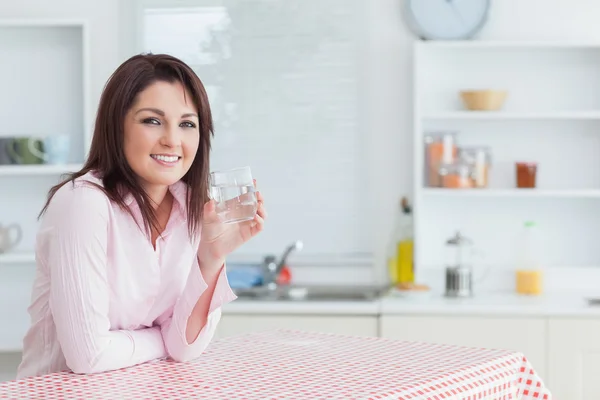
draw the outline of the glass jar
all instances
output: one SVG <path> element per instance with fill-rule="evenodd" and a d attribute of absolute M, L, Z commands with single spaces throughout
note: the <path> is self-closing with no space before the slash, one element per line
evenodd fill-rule
<path fill-rule="evenodd" d="M 447 188 L 473 188 L 473 170 L 467 159 L 462 159 L 450 164 L 444 164 L 440 167 L 439 174 L 441 178 L 442 187 Z"/>
<path fill-rule="evenodd" d="M 456 136 L 456 132 L 429 132 L 424 136 L 425 148 L 425 185 L 429 187 L 441 187 L 442 183 L 439 171 L 442 164 L 450 164 L 454 162 L 457 156 Z"/>
<path fill-rule="evenodd" d="M 473 187 L 478 188 L 487 188 L 489 184 L 489 171 L 491 167 L 491 149 L 488 147 L 464 147 L 459 150 L 459 157 L 469 163 L 472 169 Z"/>
<path fill-rule="evenodd" d="M 516 178 L 517 188 L 536 188 L 537 163 L 531 162 L 517 162 L 515 166 L 516 168 Z"/>

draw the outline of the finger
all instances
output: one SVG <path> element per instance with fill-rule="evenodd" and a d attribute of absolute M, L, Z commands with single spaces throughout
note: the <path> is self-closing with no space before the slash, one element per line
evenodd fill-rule
<path fill-rule="evenodd" d="M 216 202 L 213 200 L 209 200 L 209 201 L 205 203 L 203 210 L 203 220 L 206 222 L 217 222 L 218 220 L 218 216 L 216 212 Z"/>
<path fill-rule="evenodd" d="M 261 202 L 258 207 L 257 212 L 258 215 L 263 218 L 263 220 L 267 218 L 268 215 L 265 208 L 263 203 Z"/>
<path fill-rule="evenodd" d="M 256 180 L 257 179 L 253 179 L 253 184 L 255 188 L 257 187 Z"/>
<path fill-rule="evenodd" d="M 256 194 L 257 201 L 260 203 L 264 202 L 264 198 L 261 192 L 259 191 L 257 191 Z"/>
<path fill-rule="evenodd" d="M 251 230 L 252 236 L 256 235 L 258 233 L 263 230 L 264 224 L 264 219 L 258 215 L 256 215 L 251 225 Z"/>

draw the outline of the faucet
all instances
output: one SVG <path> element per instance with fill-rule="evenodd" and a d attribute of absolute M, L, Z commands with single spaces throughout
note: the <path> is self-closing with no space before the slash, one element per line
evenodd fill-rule
<path fill-rule="evenodd" d="M 281 271 L 285 265 L 288 257 L 293 250 L 301 251 L 303 247 L 303 242 L 299 240 L 287 246 L 278 262 L 274 255 L 268 255 L 264 257 L 262 266 L 263 270 L 263 285 L 267 287 L 270 290 L 274 290 L 278 287 L 277 280 Z"/>

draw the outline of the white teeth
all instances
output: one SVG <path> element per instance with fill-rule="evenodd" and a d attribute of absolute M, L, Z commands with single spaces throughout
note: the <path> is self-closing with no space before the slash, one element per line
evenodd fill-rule
<path fill-rule="evenodd" d="M 179 158 L 178 156 L 174 156 L 156 155 L 151 155 L 152 158 L 165 162 L 173 163 L 177 161 Z"/>

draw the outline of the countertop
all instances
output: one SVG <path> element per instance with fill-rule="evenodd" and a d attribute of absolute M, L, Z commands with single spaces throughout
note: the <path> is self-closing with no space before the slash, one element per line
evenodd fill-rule
<path fill-rule="evenodd" d="M 363 301 L 305 301 L 301 300 L 295 301 L 291 300 L 283 301 L 262 301 L 238 299 L 228 304 L 223 307 L 223 314 L 272 314 L 321 315 L 325 314 L 338 315 L 371 315 L 375 316 L 379 315 L 381 306 L 381 300 Z"/>
<path fill-rule="evenodd" d="M 476 294 L 471 298 L 461 299 L 447 298 L 441 293 L 432 292 L 401 294 L 395 292 L 378 300 L 370 301 L 358 301 L 338 302 L 328 301 L 259 301 L 238 299 L 223 308 L 223 314 L 313 314 L 348 315 L 461 315 L 504 316 L 555 317 L 600 317 L 600 305 L 590 306 L 584 297 L 575 293 L 553 293 L 540 296 L 524 296 L 511 292 L 497 292 Z"/>
<path fill-rule="evenodd" d="M 442 293 L 427 292 L 423 293 L 399 294 L 390 294 L 377 300 L 369 301 L 260 301 L 238 299 L 223 307 L 223 315 L 333 315 L 355 315 L 372 316 L 373 318 L 397 315 L 415 315 L 448 316 L 453 315 L 489 317 L 531 317 L 542 318 L 547 317 L 600 318 L 600 305 L 590 306 L 583 296 L 573 293 L 551 293 L 536 297 L 520 296 L 511 292 L 478 293 L 474 297 L 466 299 L 453 299 L 444 297 Z M 0 319 L 5 322 L 0 327 L 0 353 L 20 351 L 23 336 L 29 325 L 29 317 L 26 311 L 26 296 L 20 293 L 23 304 L 17 304 L 15 295 L 10 302 L 0 301 Z"/>
<path fill-rule="evenodd" d="M 529 296 L 519 295 L 513 292 L 492 292 L 475 294 L 472 298 L 461 299 L 457 298 L 447 298 L 441 293 L 399 294 L 383 297 L 379 303 L 379 312 L 383 315 L 424 315 L 465 315 L 543 317 L 600 317 L 600 305 L 590 305 L 585 297 L 577 293 L 567 292 L 549 293 L 539 296 Z"/>

